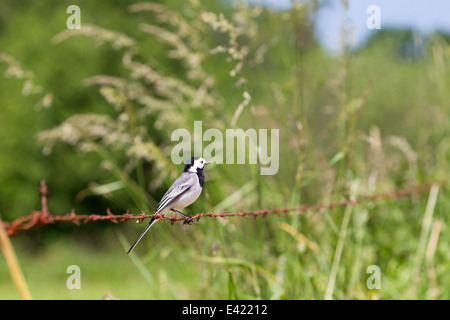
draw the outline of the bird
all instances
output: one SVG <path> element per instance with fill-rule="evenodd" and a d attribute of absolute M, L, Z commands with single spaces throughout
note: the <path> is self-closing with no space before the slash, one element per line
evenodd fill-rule
<path fill-rule="evenodd" d="M 185 162 L 184 170 L 163 196 L 157 206 L 155 212 L 164 215 L 172 211 L 172 212 L 177 213 L 184 217 L 187 222 L 190 217 L 179 211 L 184 208 L 195 202 L 200 195 L 202 191 L 205 179 L 203 169 L 207 164 L 212 164 L 201 157 L 192 157 Z M 157 220 L 154 216 L 149 223 L 136 240 L 126 254 L 129 254 L 136 246 L 150 228 Z"/>

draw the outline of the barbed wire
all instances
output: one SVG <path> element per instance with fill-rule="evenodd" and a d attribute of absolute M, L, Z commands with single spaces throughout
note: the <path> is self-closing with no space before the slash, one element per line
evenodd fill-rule
<path fill-rule="evenodd" d="M 182 221 L 186 223 L 197 221 L 205 217 L 224 218 L 236 216 L 265 216 L 269 214 L 279 214 L 293 212 L 315 211 L 323 209 L 329 209 L 346 206 L 355 205 L 366 202 L 375 202 L 386 199 L 399 198 L 423 193 L 430 189 L 432 185 L 437 185 L 442 186 L 447 184 L 447 181 L 439 181 L 425 184 L 410 188 L 396 190 L 389 192 L 363 196 L 353 199 L 343 200 L 326 204 L 315 204 L 311 205 L 307 204 L 291 208 L 266 208 L 253 211 L 242 210 L 234 212 L 221 211 L 217 213 L 212 212 L 206 213 L 197 213 L 186 220 L 186 218 L 177 216 L 165 216 L 158 213 L 148 214 L 148 211 L 143 211 L 137 215 L 130 214 L 128 210 L 126 213 L 116 215 L 111 212 L 109 208 L 106 210 L 106 214 L 76 214 L 73 209 L 70 213 L 59 215 L 53 215 L 49 212 L 47 199 L 48 191 L 48 187 L 43 179 L 38 188 L 41 201 L 41 210 L 32 210 L 29 215 L 22 216 L 10 222 L 3 221 L 4 228 L 10 238 L 20 230 L 25 230 L 61 221 L 69 221 L 78 225 L 92 221 L 103 221 L 108 220 L 115 223 L 133 219 L 142 221 L 146 219 L 154 217 L 161 220 L 170 220 L 172 224 L 177 221 Z"/>

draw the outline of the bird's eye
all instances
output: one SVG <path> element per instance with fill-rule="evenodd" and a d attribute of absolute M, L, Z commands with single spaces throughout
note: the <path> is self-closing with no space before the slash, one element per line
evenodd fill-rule
<path fill-rule="evenodd" d="M 202 160 L 201 163 L 202 164 L 205 162 Z"/>

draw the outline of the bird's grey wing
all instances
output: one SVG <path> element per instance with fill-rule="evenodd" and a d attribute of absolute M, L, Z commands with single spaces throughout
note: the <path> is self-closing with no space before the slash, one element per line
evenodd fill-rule
<path fill-rule="evenodd" d="M 197 179 L 196 174 L 182 173 L 163 196 L 156 208 L 156 212 L 159 212 L 166 207 L 171 203 L 179 196 L 197 183 L 199 183 L 194 179 Z"/>

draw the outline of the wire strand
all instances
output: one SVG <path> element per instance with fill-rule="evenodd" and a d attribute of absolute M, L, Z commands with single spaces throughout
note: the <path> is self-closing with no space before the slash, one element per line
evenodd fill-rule
<path fill-rule="evenodd" d="M 3 221 L 4 228 L 10 238 L 20 230 L 27 230 L 36 227 L 63 221 L 69 221 L 79 225 L 83 222 L 84 223 L 96 221 L 109 221 L 117 223 L 133 219 L 142 221 L 149 218 L 155 218 L 161 220 L 170 220 L 172 224 L 177 221 L 183 221 L 186 223 L 197 221 L 205 217 L 216 218 L 223 218 L 239 216 L 265 216 L 269 214 L 283 214 L 293 212 L 315 211 L 355 205 L 366 202 L 375 202 L 387 199 L 399 198 L 426 192 L 434 185 L 446 185 L 448 181 L 442 181 L 434 182 L 410 188 L 397 190 L 390 192 L 358 197 L 359 198 L 339 201 L 326 204 L 303 205 L 298 207 L 288 208 L 265 208 L 254 211 L 241 210 L 236 212 L 230 212 L 222 211 L 218 212 L 198 213 L 187 219 L 183 217 L 175 216 L 165 216 L 158 213 L 148 214 L 148 211 L 143 211 L 137 215 L 130 214 L 128 210 L 126 213 L 116 215 L 111 212 L 109 208 L 106 210 L 106 214 L 76 214 L 73 209 L 70 213 L 59 215 L 53 215 L 48 211 L 47 200 L 48 189 L 44 180 L 42 180 L 38 188 L 41 200 L 41 210 L 32 210 L 29 215 L 19 217 L 11 222 L 7 222 Z"/>

